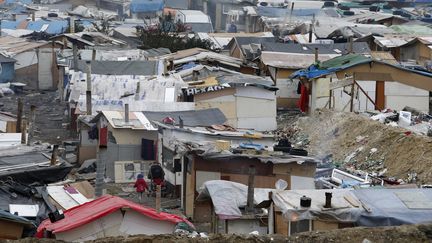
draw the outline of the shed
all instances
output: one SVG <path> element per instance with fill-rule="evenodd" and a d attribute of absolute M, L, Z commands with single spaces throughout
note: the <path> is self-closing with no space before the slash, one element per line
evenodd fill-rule
<path fill-rule="evenodd" d="M 30 221 L 25 218 L 12 214 L 3 210 L 0 210 L 0 239 L 11 239 L 13 240 L 22 238 L 23 234 L 24 228 L 33 228 L 35 227 L 31 221 Z"/>
<path fill-rule="evenodd" d="M 187 220 L 179 216 L 163 212 L 158 213 L 155 209 L 146 207 L 115 196 L 105 195 L 95 200 L 70 209 L 64 212 L 65 218 L 61 220 L 51 223 L 49 219 L 42 222 L 39 226 L 35 237 L 43 238 L 46 233 L 50 234 L 58 240 L 62 240 L 70 242 L 81 242 L 111 236 L 113 237 L 118 236 L 144 234 L 144 235 L 165 234 L 169 234 L 173 233 L 177 226 L 182 227 L 189 231 L 195 227 Z"/>
<path fill-rule="evenodd" d="M 7 133 L 15 133 L 16 131 L 17 120 L 16 116 L 9 113 L 4 112 L 0 112 L 0 132 Z"/>
<path fill-rule="evenodd" d="M 375 80 L 375 101 L 368 97 L 373 103 L 375 109 L 381 110 L 387 107 L 386 104 L 392 104 L 392 109 L 401 109 L 408 104 L 424 111 L 428 110 L 429 97 L 428 92 L 432 90 L 432 73 L 428 72 L 411 69 L 402 66 L 398 64 L 394 64 L 356 54 L 349 54 L 343 56 L 334 58 L 330 60 L 323 62 L 318 65 L 311 65 L 306 69 L 298 71 L 291 75 L 291 78 L 297 77 L 301 79 L 313 80 L 335 74 L 339 81 L 332 84 L 333 89 L 350 85 L 353 85 L 353 81 L 343 84 L 347 77 L 353 77 L 350 79 L 355 81 L 354 85 L 358 85 L 357 81 L 368 81 Z M 386 82 L 397 82 L 405 87 L 397 87 L 397 92 L 386 89 Z M 413 99 L 409 97 L 401 104 L 400 99 L 406 95 L 414 96 L 422 95 L 423 99 L 419 102 L 418 99 Z M 314 98 L 312 96 L 312 107 L 315 107 Z M 395 93 L 397 97 L 392 97 Z M 350 109 L 353 110 L 353 104 Z M 418 106 L 421 102 L 421 107 Z"/>

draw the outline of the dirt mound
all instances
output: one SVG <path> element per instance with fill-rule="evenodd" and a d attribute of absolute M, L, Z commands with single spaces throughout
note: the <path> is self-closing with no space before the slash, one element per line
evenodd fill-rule
<path fill-rule="evenodd" d="M 288 237 L 278 235 L 258 236 L 250 236 L 227 234 L 215 234 L 205 238 L 201 237 L 193 237 L 174 235 L 159 235 L 147 236 L 143 235 L 126 237 L 110 237 L 87 242 L 96 243 L 115 243 L 119 242 L 138 243 L 196 243 L 201 242 L 224 243 L 238 243 L 247 242 L 256 243 L 279 242 L 305 243 L 338 242 L 343 243 L 347 242 L 358 243 L 364 243 L 409 242 L 432 242 L 432 225 L 407 225 L 409 226 L 367 228 L 361 227 L 319 232 L 307 232 Z M 3 241 L 17 243 L 62 242 L 53 240 L 42 240 L 34 238 L 29 238 L 15 241 Z"/>
<path fill-rule="evenodd" d="M 432 138 L 413 134 L 401 128 L 384 125 L 365 116 L 352 113 L 334 112 L 326 110 L 322 110 L 316 112 L 312 117 L 300 117 L 295 124 L 286 125 L 282 130 L 281 133 L 289 136 L 294 146 L 307 148 L 309 154 L 320 158 L 329 159 L 337 165 L 353 170 L 359 170 L 372 173 L 381 173 L 387 176 L 408 180 L 408 173 L 417 174 L 417 183 L 432 183 Z"/>

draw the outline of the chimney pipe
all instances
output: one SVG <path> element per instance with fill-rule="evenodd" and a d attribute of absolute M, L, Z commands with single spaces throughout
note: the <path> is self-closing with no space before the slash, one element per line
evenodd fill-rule
<path fill-rule="evenodd" d="M 21 128 L 23 112 L 23 103 L 22 98 L 18 98 L 17 116 L 16 129 L 16 133 L 21 133 Z"/>
<path fill-rule="evenodd" d="M 353 36 L 349 36 L 348 41 L 348 51 L 349 53 L 353 53 Z"/>
<path fill-rule="evenodd" d="M 198 81 L 198 77 L 199 73 L 197 70 L 193 70 L 192 75 L 192 80 L 194 81 Z"/>
<path fill-rule="evenodd" d="M 57 157 L 58 149 L 59 145 L 53 145 L 53 149 L 50 163 L 51 165 L 52 166 L 57 164 Z"/>
<path fill-rule="evenodd" d="M 96 49 L 93 49 L 92 52 L 92 60 L 96 60 Z"/>
<path fill-rule="evenodd" d="M 315 51 L 315 62 L 316 64 L 319 60 L 318 55 L 319 57 L 319 50 L 316 46 Z"/>
<path fill-rule="evenodd" d="M 137 100 L 141 99 L 140 98 L 140 82 L 138 81 L 137 83 L 135 95 L 134 99 Z"/>
<path fill-rule="evenodd" d="M 12 21 L 16 21 L 16 14 L 12 14 Z"/>
<path fill-rule="evenodd" d="M 333 207 L 331 205 L 332 193 L 330 192 L 326 192 L 325 195 L 325 203 L 324 208 L 329 208 Z"/>
<path fill-rule="evenodd" d="M 125 123 L 129 123 L 129 104 L 125 104 L 125 110 L 124 119 Z"/>
<path fill-rule="evenodd" d="M 32 12 L 32 20 L 34 23 L 35 19 L 35 12 Z"/>
<path fill-rule="evenodd" d="M 86 61 L 87 67 L 87 83 L 86 100 L 86 107 L 87 115 L 92 115 L 92 97 L 91 92 L 92 88 L 91 77 L 91 63 L 90 61 Z"/>
<path fill-rule="evenodd" d="M 179 127 L 182 128 L 184 127 L 184 123 L 183 119 L 179 116 Z"/>
<path fill-rule="evenodd" d="M 164 68 L 163 71 L 163 75 L 168 75 L 168 69 L 169 61 L 166 59 L 164 59 L 163 64 Z"/>
<path fill-rule="evenodd" d="M 309 43 L 312 43 L 313 32 L 312 28 L 313 30 L 313 24 L 311 23 L 309 27 Z"/>

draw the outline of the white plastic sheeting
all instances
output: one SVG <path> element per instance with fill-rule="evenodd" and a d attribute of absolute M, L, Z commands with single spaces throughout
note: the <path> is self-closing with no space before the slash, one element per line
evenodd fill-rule
<path fill-rule="evenodd" d="M 243 184 L 229 181 L 221 180 L 213 180 L 205 182 L 201 188 L 200 187 L 201 191 L 197 199 L 198 200 L 204 200 L 210 197 L 215 208 L 215 212 L 220 219 L 231 219 L 240 218 L 242 215 L 240 207 L 245 207 L 247 204 L 247 195 L 248 187 Z M 268 197 L 269 193 L 272 189 L 259 188 L 255 188 L 254 193 L 254 203 L 257 204 L 269 199 Z"/>
<path fill-rule="evenodd" d="M 92 95 L 99 97 L 100 100 L 116 100 L 128 98 L 131 98 L 135 100 L 148 101 L 165 101 L 166 91 L 167 88 L 175 88 L 175 95 L 179 95 L 181 91 L 181 87 L 187 86 L 181 78 L 158 76 L 154 77 L 131 75 L 101 75 L 91 74 L 92 90 Z M 81 72 L 73 72 L 69 88 L 70 90 L 70 94 L 69 101 L 78 101 L 81 95 L 85 95 L 87 87 L 86 74 Z M 138 95 L 136 94 L 137 88 L 137 83 L 140 83 Z"/>

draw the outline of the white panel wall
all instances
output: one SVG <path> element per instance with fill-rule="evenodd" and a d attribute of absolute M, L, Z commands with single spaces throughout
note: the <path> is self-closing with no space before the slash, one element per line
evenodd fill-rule
<path fill-rule="evenodd" d="M 133 235 L 142 234 L 146 235 L 163 234 L 171 234 L 174 232 L 175 224 L 170 222 L 157 220 L 152 219 L 134 211 L 126 211 L 124 217 L 122 224 L 121 222 L 120 231 L 125 235 Z"/>
<path fill-rule="evenodd" d="M 99 238 L 114 236 L 120 236 L 124 234 L 119 231 L 123 217 L 122 213 L 118 210 L 108 215 L 89 223 L 68 231 L 55 234 L 57 240 L 62 240 L 68 242 L 80 242 L 92 240 Z"/>
<path fill-rule="evenodd" d="M 213 180 L 220 180 L 221 178 L 221 173 L 219 172 L 214 172 L 200 171 L 196 171 L 196 189 L 198 192 L 200 188 L 205 182 Z"/>
<path fill-rule="evenodd" d="M 16 70 L 33 65 L 38 63 L 38 59 L 37 56 L 36 51 L 30 51 L 26 52 L 20 53 L 14 56 L 13 58 L 17 60 L 16 64 L 15 65 L 15 70 Z"/>

